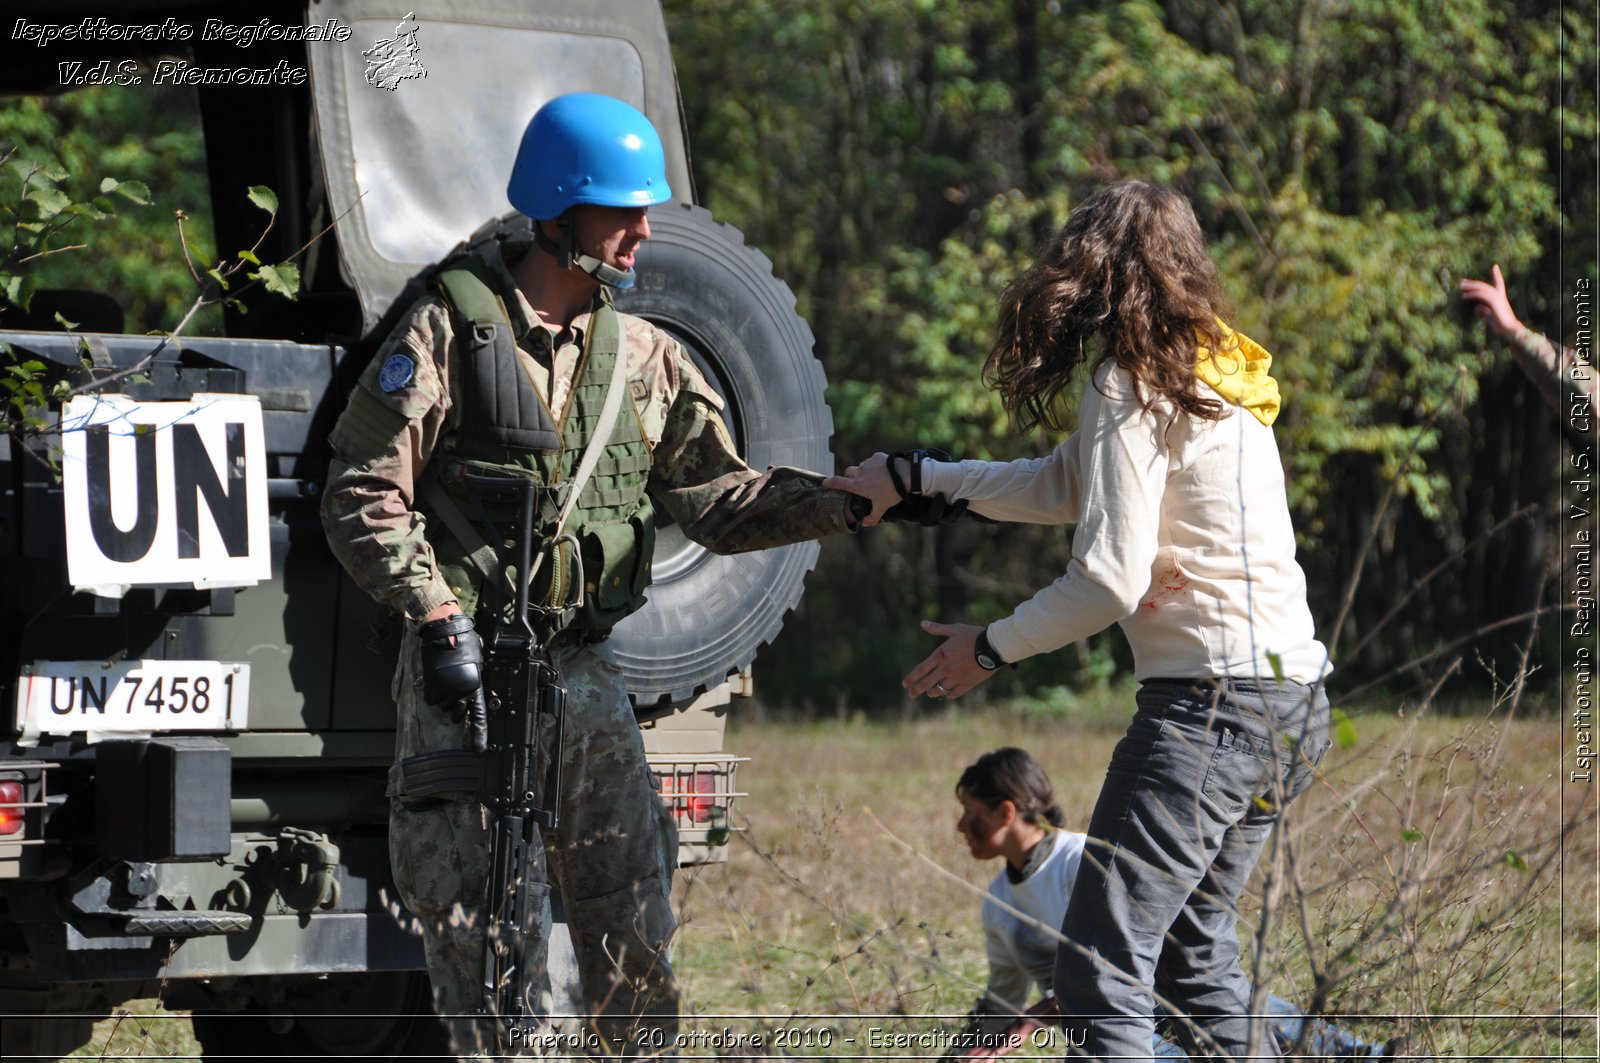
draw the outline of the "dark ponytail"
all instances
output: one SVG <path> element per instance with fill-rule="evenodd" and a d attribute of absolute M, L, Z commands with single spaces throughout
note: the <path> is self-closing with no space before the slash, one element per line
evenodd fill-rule
<path fill-rule="evenodd" d="M 993 809 L 1003 800 L 1010 800 L 1026 822 L 1061 828 L 1065 827 L 1065 816 L 1055 799 L 1053 788 L 1043 769 L 1032 756 L 1020 748 L 1006 747 L 982 755 L 962 773 L 955 789 L 958 794 L 965 794 Z"/>

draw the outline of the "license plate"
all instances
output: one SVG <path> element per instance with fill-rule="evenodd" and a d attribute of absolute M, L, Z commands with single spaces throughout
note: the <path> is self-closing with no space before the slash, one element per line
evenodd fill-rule
<path fill-rule="evenodd" d="M 37 661 L 22 670 L 17 689 L 16 721 L 25 739 L 32 736 L 87 733 L 91 741 L 103 734 L 181 732 L 223 732 L 244 730 L 248 724 L 249 664 L 208 661 L 142 660 L 116 663 Z"/>

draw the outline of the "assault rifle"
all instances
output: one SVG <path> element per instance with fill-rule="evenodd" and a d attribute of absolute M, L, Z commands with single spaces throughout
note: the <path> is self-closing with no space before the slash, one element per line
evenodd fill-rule
<path fill-rule="evenodd" d="M 535 499 L 540 488 L 531 479 L 469 475 L 462 478 L 476 498 L 481 489 L 517 493 L 520 512 L 516 537 L 516 608 L 510 618 L 499 608 L 487 645 L 484 684 L 487 707 L 487 732 L 478 797 L 490 814 L 491 855 L 482 989 L 484 1012 L 514 1024 L 529 1017 L 525 963 L 530 914 L 527 860 L 537 830 L 558 827 L 565 693 L 559 675 L 536 634 L 530 618 L 529 584 L 532 573 Z M 548 716 L 550 740 L 542 751 L 548 764 L 541 774 L 541 720 Z"/>

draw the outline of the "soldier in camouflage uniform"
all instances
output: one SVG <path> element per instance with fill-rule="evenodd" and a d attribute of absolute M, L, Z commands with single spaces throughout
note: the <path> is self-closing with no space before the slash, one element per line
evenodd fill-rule
<path fill-rule="evenodd" d="M 424 694 L 430 682 L 423 646 L 443 623 L 453 634 L 444 651 L 477 641 L 469 623 L 449 618 L 475 613 L 489 584 L 438 510 L 440 488 L 471 514 L 455 474 L 464 469 L 528 475 L 560 488 L 593 431 L 614 357 L 626 358 L 627 396 L 599 466 L 566 528 L 582 542 L 587 606 L 547 643 L 568 690 L 559 825 L 528 853 L 536 916 L 530 920 L 529 985 L 546 987 L 533 1009 L 547 1015 L 550 1004 L 544 966 L 551 882 L 562 894 L 579 966 L 585 1006 L 609 1052 L 673 1043 L 680 997 L 666 953 L 672 931 L 662 818 L 622 675 L 603 640 L 612 624 L 642 603 L 651 552 L 649 492 L 695 542 L 723 553 L 764 548 L 846 531 L 856 523 L 848 494 L 823 489 L 817 474 L 786 468 L 753 471 L 738 457 L 718 411 L 722 404 L 678 343 L 648 323 L 613 311 L 608 286 L 630 285 L 634 251 L 650 232 L 645 208 L 669 198 L 660 140 L 643 115 L 617 100 L 580 94 L 553 99 L 532 119 L 508 191 L 512 204 L 535 221 L 535 249 L 491 245 L 471 261 L 465 290 L 458 270 L 413 306 L 370 364 L 331 437 L 336 459 L 322 508 L 331 547 L 360 587 L 408 619 L 393 691 L 398 708 L 397 763 L 391 774 L 391 862 L 401 898 L 427 925 L 425 945 L 438 1005 L 462 1054 L 509 1049 L 497 1024 L 481 1016 L 485 909 L 490 840 L 477 794 L 466 790 L 417 797 L 406 782 L 405 764 L 417 755 L 464 748 L 465 726 Z M 491 293 L 515 346 L 483 345 L 482 324 L 464 319 L 462 290 Z M 568 601 L 572 554 L 552 553 L 534 590 L 546 602 Z"/>

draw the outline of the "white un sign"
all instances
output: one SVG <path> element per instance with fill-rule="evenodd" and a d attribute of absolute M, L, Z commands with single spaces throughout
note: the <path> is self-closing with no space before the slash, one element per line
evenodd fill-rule
<path fill-rule="evenodd" d="M 270 578 L 265 452 L 261 406 L 253 395 L 197 394 L 187 402 L 141 402 L 118 395 L 74 397 L 62 414 L 62 474 L 70 583 L 77 589 L 118 598 L 132 585 L 247 586 Z"/>

